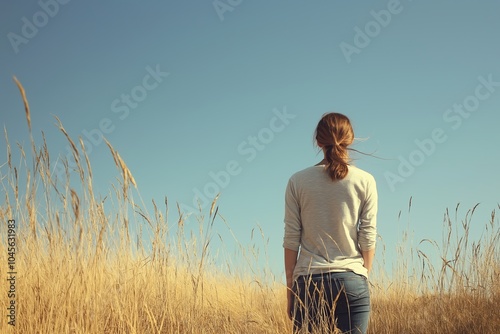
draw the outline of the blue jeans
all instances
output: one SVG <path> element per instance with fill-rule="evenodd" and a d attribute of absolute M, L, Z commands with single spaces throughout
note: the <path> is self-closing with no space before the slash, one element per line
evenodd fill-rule
<path fill-rule="evenodd" d="M 309 333 L 332 333 L 335 326 L 344 333 L 355 334 L 363 334 L 367 332 L 370 310 L 370 294 L 366 277 L 350 272 L 335 272 L 302 276 L 297 279 L 293 286 L 294 298 L 292 313 L 294 333 L 299 333 L 300 329 L 307 329 Z"/>

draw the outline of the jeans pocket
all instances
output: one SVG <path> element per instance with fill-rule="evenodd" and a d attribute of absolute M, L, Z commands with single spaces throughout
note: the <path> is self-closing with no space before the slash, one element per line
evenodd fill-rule
<path fill-rule="evenodd" d="M 343 279 L 343 287 L 348 298 L 357 298 L 355 299 L 369 297 L 369 289 L 367 280 L 362 275 L 353 274 L 353 276 Z"/>

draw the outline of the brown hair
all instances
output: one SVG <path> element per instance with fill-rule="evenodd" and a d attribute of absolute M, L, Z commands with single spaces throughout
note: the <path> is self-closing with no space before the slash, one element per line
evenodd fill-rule
<path fill-rule="evenodd" d="M 349 156 L 347 147 L 354 141 L 354 134 L 352 126 L 348 117 L 339 113 L 325 113 L 318 123 L 315 132 L 315 139 L 318 146 L 324 150 L 326 163 L 325 169 L 332 180 L 340 180 L 346 177 L 348 172 Z"/>

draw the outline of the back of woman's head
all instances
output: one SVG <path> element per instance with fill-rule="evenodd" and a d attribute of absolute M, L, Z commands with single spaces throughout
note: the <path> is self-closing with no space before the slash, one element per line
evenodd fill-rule
<path fill-rule="evenodd" d="M 325 151 L 326 170 L 332 180 L 339 180 L 345 178 L 348 172 L 349 156 L 347 148 L 354 141 L 354 134 L 352 126 L 348 117 L 339 113 L 328 113 L 323 115 L 316 128 L 315 133 L 315 138 L 317 145 Z"/>

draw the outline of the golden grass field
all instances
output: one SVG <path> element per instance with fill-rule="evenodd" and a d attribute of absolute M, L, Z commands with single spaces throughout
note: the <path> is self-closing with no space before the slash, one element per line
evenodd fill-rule
<path fill-rule="evenodd" d="M 149 213 L 138 193 L 133 176 L 120 156 L 108 142 L 108 146 L 120 177 L 107 194 L 94 194 L 91 164 L 82 141 L 70 138 L 59 121 L 59 129 L 72 147 L 77 166 L 74 170 L 66 164 L 66 177 L 62 180 L 51 174 L 54 162 L 43 137 L 38 145 L 32 137 L 29 106 L 22 87 L 16 80 L 25 104 L 30 140 L 30 148 L 9 145 L 8 128 L 5 132 L 7 156 L 0 168 L 3 200 L 0 209 L 0 275 L 2 279 L 0 305 L 3 312 L 0 327 L 2 333 L 291 333 L 291 324 L 285 313 L 286 287 L 279 279 L 269 279 L 263 271 L 246 271 L 242 269 L 217 266 L 211 257 L 211 241 L 214 221 L 223 220 L 215 199 L 210 210 L 198 214 L 199 233 L 191 234 L 184 231 L 185 217 L 175 209 L 175 220 L 170 220 L 167 200 Z M 455 217 L 447 212 L 442 226 L 445 237 L 442 243 L 425 240 L 413 247 L 408 247 L 410 237 L 406 236 L 406 243 L 396 250 L 401 261 L 397 263 L 394 277 L 389 278 L 380 263 L 371 276 L 372 310 L 369 333 L 500 333 L 500 233 L 498 213 L 500 206 L 492 210 L 490 221 L 476 222 L 484 231 L 480 240 L 471 240 L 469 233 L 475 208 L 469 209 L 464 217 Z M 15 286 L 9 288 L 9 250 L 14 247 Z M 132 225 L 145 229 L 151 240 L 137 240 L 130 232 Z M 15 326 L 9 325 L 8 308 L 15 299 Z M 8 235 L 15 233 L 15 246 L 9 245 Z M 381 261 L 385 251 L 381 245 L 376 258 Z M 436 250 L 432 254 L 423 252 L 419 245 Z M 12 158 L 13 149 L 22 158 L 16 162 Z M 8 229 L 8 222 L 15 219 L 15 228 Z"/>

